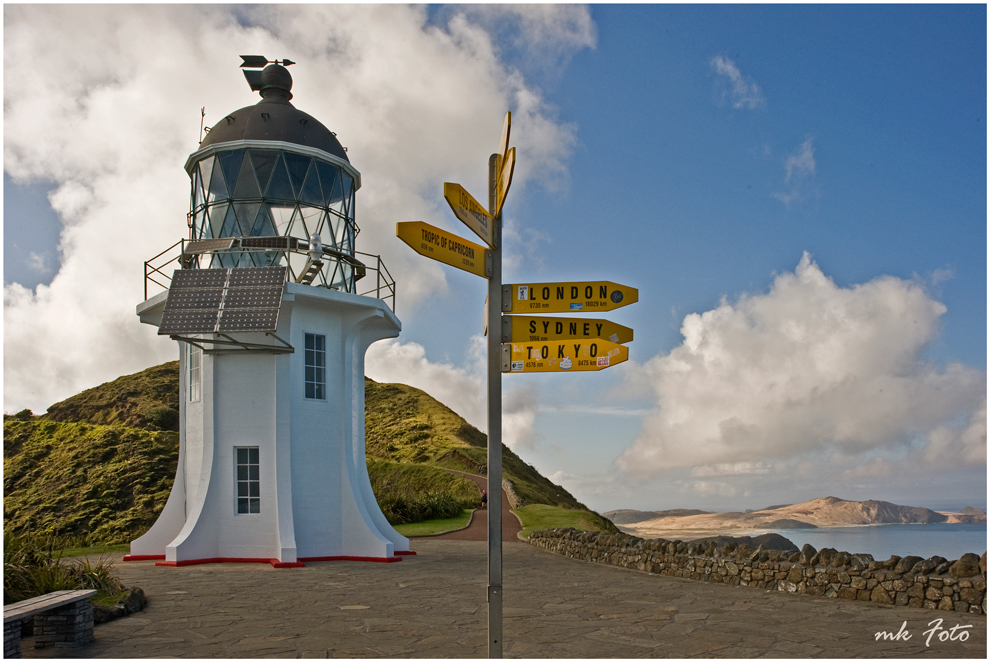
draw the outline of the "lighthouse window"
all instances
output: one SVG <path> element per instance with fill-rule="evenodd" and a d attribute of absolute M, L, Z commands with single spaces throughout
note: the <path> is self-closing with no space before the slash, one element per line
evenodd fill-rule
<path fill-rule="evenodd" d="M 197 402 L 201 400 L 202 382 L 201 378 L 202 372 L 202 348 L 191 345 L 189 345 L 189 354 L 188 358 L 189 374 L 189 398 L 190 402 Z"/>
<path fill-rule="evenodd" d="M 304 360 L 305 382 L 305 398 L 310 399 L 322 400 L 326 399 L 326 362 L 325 339 L 324 335 L 305 333 L 305 355 Z"/>
<path fill-rule="evenodd" d="M 258 447 L 243 447 L 235 449 L 237 464 L 236 468 L 237 508 L 237 514 L 260 513 L 260 480 L 259 451 Z"/>

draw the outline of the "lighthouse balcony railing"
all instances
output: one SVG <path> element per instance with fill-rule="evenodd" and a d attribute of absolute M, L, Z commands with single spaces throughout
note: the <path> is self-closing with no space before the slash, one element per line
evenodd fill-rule
<path fill-rule="evenodd" d="M 231 237 L 223 239 L 198 241 L 182 239 L 144 263 L 144 296 L 147 301 L 150 292 L 158 288 L 169 290 L 174 269 L 200 269 L 209 265 L 213 255 L 230 255 L 236 258 L 243 254 L 258 254 L 266 256 L 266 261 L 272 264 L 288 261 L 289 254 L 310 257 L 309 243 L 292 237 Z M 322 259 L 348 265 L 353 275 L 349 278 L 351 291 L 362 296 L 372 296 L 387 302 L 394 313 L 396 291 L 395 282 L 380 255 L 376 255 L 355 251 L 353 255 L 322 247 Z M 286 277 L 293 279 L 293 272 L 291 265 Z"/>

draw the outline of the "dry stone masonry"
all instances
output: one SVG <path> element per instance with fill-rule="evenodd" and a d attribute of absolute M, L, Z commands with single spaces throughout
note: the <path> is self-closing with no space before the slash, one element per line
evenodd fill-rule
<path fill-rule="evenodd" d="M 671 576 L 801 594 L 986 615 L 986 555 L 966 554 L 954 562 L 935 555 L 930 558 L 891 556 L 887 561 L 878 561 L 868 554 L 852 554 L 828 548 L 817 551 L 810 544 L 795 552 L 765 549 L 762 544 L 755 548 L 748 544 L 674 541 L 660 539 L 646 540 L 620 533 L 582 532 L 571 529 L 552 529 L 532 533 L 528 542 L 544 549 L 573 558 Z"/>

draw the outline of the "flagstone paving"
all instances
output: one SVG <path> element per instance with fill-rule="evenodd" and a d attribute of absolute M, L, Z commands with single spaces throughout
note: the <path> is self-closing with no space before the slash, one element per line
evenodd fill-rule
<path fill-rule="evenodd" d="M 469 658 L 487 656 L 486 544 L 468 541 L 421 539 L 412 541 L 418 555 L 390 564 L 347 562 L 312 563 L 301 569 L 273 569 L 269 565 L 225 564 L 165 568 L 146 562 L 118 563 L 124 584 L 144 588 L 150 603 L 142 613 L 95 627 L 96 642 L 80 650 L 34 650 L 30 638 L 24 639 L 24 657 L 132 658 L 137 657 L 229 658 L 267 657 L 288 658 L 360 657 Z M 718 658 L 987 657 L 986 617 L 795 595 L 666 577 L 568 559 L 525 544 L 504 545 L 504 656 L 517 658 L 688 657 Z M 944 628 L 969 625 L 967 641 L 940 641 L 937 632 L 926 646 L 925 630 L 938 618 Z M 906 620 L 910 640 L 875 641 L 876 632 L 898 633 Z"/>

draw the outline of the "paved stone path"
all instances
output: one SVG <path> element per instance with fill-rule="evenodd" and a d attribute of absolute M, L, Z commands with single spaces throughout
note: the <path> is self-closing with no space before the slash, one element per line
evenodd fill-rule
<path fill-rule="evenodd" d="M 419 539 L 412 544 L 418 554 L 393 564 L 346 562 L 312 563 L 301 569 L 274 569 L 266 564 L 230 564 L 164 568 L 147 561 L 119 564 L 124 584 L 143 587 L 151 602 L 144 612 L 96 627 L 96 642 L 82 650 L 35 651 L 25 639 L 25 658 L 50 656 L 116 658 L 149 657 L 227 658 L 366 657 L 469 658 L 486 656 L 486 545 L 478 542 Z M 523 543 L 504 546 L 504 634 L 506 658 L 758 657 L 888 657 L 986 657 L 986 617 L 795 595 L 666 577 L 568 559 Z M 926 647 L 924 631 L 939 617 L 945 628 L 970 624 L 968 641 L 941 642 L 935 635 Z M 907 641 L 875 641 L 876 631 L 898 632 L 904 620 L 912 637 Z"/>
<path fill-rule="evenodd" d="M 433 539 L 482 541 L 487 541 L 488 531 L 488 511 L 479 509 L 474 511 L 473 515 L 468 527 L 460 530 L 431 537 Z M 511 511 L 511 507 L 506 493 L 503 488 L 502 493 L 502 536 L 503 542 L 519 542 L 518 534 L 522 529 L 521 523 Z M 458 474 L 471 480 L 477 485 L 480 491 L 487 490 L 487 478 L 473 474 L 447 469 L 448 472 Z"/>

